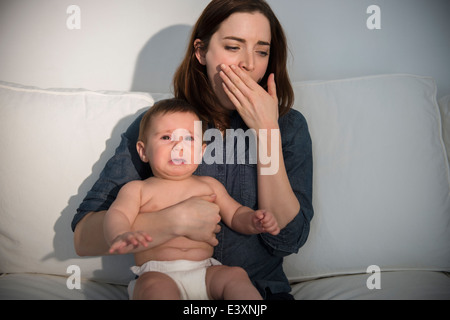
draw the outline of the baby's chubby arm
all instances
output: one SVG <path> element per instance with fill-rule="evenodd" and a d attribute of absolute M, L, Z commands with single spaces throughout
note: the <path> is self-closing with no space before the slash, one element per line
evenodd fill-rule
<path fill-rule="evenodd" d="M 219 206 L 222 219 L 225 224 L 234 230 L 243 234 L 250 234 L 269 233 L 276 236 L 280 231 L 278 223 L 275 217 L 271 212 L 264 210 L 259 210 L 255 211 L 248 207 L 243 206 L 232 198 L 228 193 L 224 186 L 216 179 L 209 177 L 202 177 L 213 189 L 217 197 L 215 203 Z"/>
<path fill-rule="evenodd" d="M 123 186 L 119 192 L 116 199 L 106 213 L 103 226 L 105 238 L 110 247 L 109 252 L 122 254 L 130 252 L 140 248 L 146 248 L 152 239 L 148 234 L 142 231 L 132 231 L 132 226 L 140 210 L 143 181 L 132 181 Z"/>

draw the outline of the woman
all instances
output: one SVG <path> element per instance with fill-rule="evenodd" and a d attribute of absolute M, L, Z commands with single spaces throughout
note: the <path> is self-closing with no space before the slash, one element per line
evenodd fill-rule
<path fill-rule="evenodd" d="M 312 160 L 311 143 L 306 121 L 300 113 L 291 109 L 294 98 L 286 67 L 287 59 L 287 47 L 285 35 L 279 22 L 266 2 L 262 0 L 213 0 L 205 9 L 194 27 L 186 55 L 174 77 L 174 89 L 175 97 L 184 99 L 197 108 L 205 121 L 225 134 L 227 129 L 255 129 L 259 143 L 258 155 L 272 151 L 271 158 L 277 162 L 277 170 L 272 174 L 261 174 L 263 169 L 269 165 L 258 156 L 257 165 L 250 163 L 238 164 L 225 153 L 232 150 L 236 161 L 237 151 L 223 148 L 223 161 L 200 165 L 196 174 L 211 176 L 222 182 L 231 196 L 244 205 L 255 209 L 260 208 L 273 212 L 282 230 L 278 236 L 267 235 L 245 236 L 234 232 L 222 224 L 218 225 L 220 219 L 213 195 L 192 198 L 159 212 L 140 213 L 134 225 L 135 230 L 145 230 L 153 239 L 149 246 L 158 245 L 178 236 L 184 236 L 193 240 L 206 241 L 215 247 L 214 257 L 225 265 L 243 267 L 265 299 L 290 298 L 290 287 L 282 268 L 283 257 L 296 252 L 306 241 L 309 231 L 309 223 L 313 216 L 312 201 Z M 73 221 L 75 247 L 79 255 L 97 255 L 106 254 L 108 250 L 102 230 L 104 214 L 116 196 L 118 191 L 127 181 L 148 178 L 152 174 L 146 165 L 140 161 L 135 148 L 139 126 L 140 116 L 122 136 L 122 141 L 113 158 L 108 162 L 99 179 L 88 193 Z M 270 137 L 273 131 L 275 139 L 260 140 L 265 132 Z M 249 151 L 248 146 L 245 150 L 247 160 Z"/>

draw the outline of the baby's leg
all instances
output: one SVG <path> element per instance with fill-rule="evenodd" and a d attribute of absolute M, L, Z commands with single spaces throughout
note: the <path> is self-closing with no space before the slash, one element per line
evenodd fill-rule
<path fill-rule="evenodd" d="M 245 270 L 239 267 L 219 266 L 212 266 L 207 269 L 206 278 L 206 284 L 209 298 L 216 300 L 262 300 L 262 298 L 258 291 L 251 282 Z"/>
<path fill-rule="evenodd" d="M 133 294 L 133 300 L 180 300 L 180 294 L 177 286 L 175 282 L 167 275 L 163 273 L 157 272 L 146 272 L 139 277 L 136 283 Z"/>

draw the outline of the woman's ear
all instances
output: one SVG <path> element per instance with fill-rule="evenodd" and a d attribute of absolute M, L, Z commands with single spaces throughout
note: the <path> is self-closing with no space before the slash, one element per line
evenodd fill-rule
<path fill-rule="evenodd" d="M 203 65 L 206 65 L 206 51 L 204 50 L 204 46 L 202 41 L 200 39 L 196 39 L 194 42 L 194 48 L 196 57 L 199 63 Z"/>
<path fill-rule="evenodd" d="M 142 162 L 143 161 L 144 163 L 148 163 L 149 161 L 148 157 L 146 156 L 145 149 L 145 145 L 143 141 L 138 141 L 136 145 L 137 151 Z"/>

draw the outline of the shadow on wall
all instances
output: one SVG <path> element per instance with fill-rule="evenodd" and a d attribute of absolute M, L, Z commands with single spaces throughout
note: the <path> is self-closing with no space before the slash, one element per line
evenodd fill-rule
<path fill-rule="evenodd" d="M 159 93 L 167 93 L 172 92 L 172 79 L 175 72 L 181 62 L 186 51 L 187 45 L 192 27 L 188 25 L 175 25 L 164 29 L 155 34 L 145 45 L 139 54 L 136 65 L 131 90 L 132 91 Z"/>

